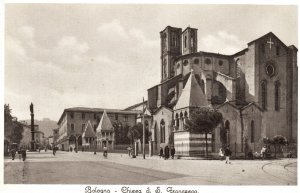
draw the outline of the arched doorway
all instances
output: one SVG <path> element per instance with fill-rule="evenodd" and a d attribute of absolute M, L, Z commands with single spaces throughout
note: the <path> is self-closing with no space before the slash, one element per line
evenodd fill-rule
<path fill-rule="evenodd" d="M 252 120 L 251 123 L 251 128 L 250 141 L 252 143 L 254 143 L 255 139 L 255 133 L 254 120 Z"/>
<path fill-rule="evenodd" d="M 225 122 L 226 139 L 226 144 L 227 146 L 230 145 L 230 123 L 227 119 Z"/>
<path fill-rule="evenodd" d="M 79 136 L 78 139 L 78 149 L 82 149 L 82 136 Z"/>
<path fill-rule="evenodd" d="M 76 145 L 76 137 L 73 135 L 72 134 L 69 138 L 69 150 L 75 149 Z"/>
<path fill-rule="evenodd" d="M 145 144 L 148 144 L 149 140 L 150 135 L 149 137 L 150 130 L 149 129 L 149 124 L 147 120 L 146 119 L 144 123 L 145 127 Z"/>

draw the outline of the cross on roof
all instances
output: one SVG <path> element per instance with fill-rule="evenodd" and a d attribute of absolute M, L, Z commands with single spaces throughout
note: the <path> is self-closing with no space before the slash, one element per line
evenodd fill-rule
<path fill-rule="evenodd" d="M 270 41 L 267 41 L 267 42 L 270 46 L 270 50 L 273 43 L 274 44 L 274 42 L 272 42 L 271 38 L 270 36 Z"/>

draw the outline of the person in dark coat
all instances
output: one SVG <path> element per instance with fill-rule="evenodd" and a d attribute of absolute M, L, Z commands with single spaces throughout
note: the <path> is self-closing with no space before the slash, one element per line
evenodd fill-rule
<path fill-rule="evenodd" d="M 23 161 L 27 160 L 26 159 L 26 149 L 24 149 L 26 148 L 22 149 L 22 154 L 21 152 L 22 156 Z"/>
<path fill-rule="evenodd" d="M 57 149 L 57 147 L 54 147 L 53 150 L 53 155 L 55 156 Z"/>
<path fill-rule="evenodd" d="M 160 149 L 160 153 L 159 154 L 160 158 L 163 157 L 163 150 L 161 146 Z"/>
<path fill-rule="evenodd" d="M 175 148 L 173 146 L 171 149 L 171 158 L 174 159 L 175 152 Z"/>
<path fill-rule="evenodd" d="M 168 159 L 169 157 L 169 147 L 167 145 L 165 148 L 165 159 Z"/>
<path fill-rule="evenodd" d="M 225 150 L 226 163 L 225 161 L 226 165 L 228 162 L 230 164 L 231 163 L 230 160 L 231 153 L 232 153 L 230 149 L 229 148 L 228 146 Z"/>
<path fill-rule="evenodd" d="M 12 160 L 14 160 L 15 159 L 16 151 L 13 147 L 13 149 L 11 149 L 10 153 L 11 151 Z"/>

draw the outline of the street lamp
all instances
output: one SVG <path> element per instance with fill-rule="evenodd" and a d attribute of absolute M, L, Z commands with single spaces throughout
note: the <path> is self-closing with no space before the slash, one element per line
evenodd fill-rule
<path fill-rule="evenodd" d="M 144 112 L 144 96 L 143 99 L 143 104 L 142 115 L 143 129 L 143 159 L 145 159 L 145 127 Z"/>

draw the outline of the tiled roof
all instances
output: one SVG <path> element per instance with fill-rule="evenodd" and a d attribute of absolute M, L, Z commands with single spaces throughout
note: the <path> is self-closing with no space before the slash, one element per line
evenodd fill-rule
<path fill-rule="evenodd" d="M 192 71 L 188 80 L 184 88 L 174 109 L 179 109 L 187 107 L 201 107 L 206 106 L 208 105 L 208 101 L 196 79 L 193 71 Z"/>
<path fill-rule="evenodd" d="M 104 111 L 104 112 L 102 116 L 99 124 L 96 130 L 96 132 L 107 131 L 112 131 L 113 129 L 112 123 L 111 122 L 105 110 Z"/>
<path fill-rule="evenodd" d="M 96 108 L 80 107 L 72 107 L 74 108 L 70 108 L 64 109 L 64 110 L 58 122 L 58 126 L 59 125 L 66 112 L 84 112 L 97 113 L 101 113 L 105 111 L 106 109 L 107 113 L 127 114 L 136 114 L 136 115 L 140 114 L 140 111 L 134 110 L 128 110 L 112 109 Z"/>
<path fill-rule="evenodd" d="M 129 114 L 137 114 L 138 112 L 139 111 L 131 110 L 127 110 L 111 109 L 96 108 L 80 107 L 74 107 L 72 108 L 68 108 L 64 110 L 67 111 L 72 111 L 77 112 L 75 111 L 88 112 L 102 112 L 107 111 L 107 113 L 112 113 Z"/>
<path fill-rule="evenodd" d="M 82 135 L 82 138 L 87 137 L 96 137 L 96 135 L 93 130 L 93 128 L 91 124 L 90 119 L 87 123 L 87 124 L 84 131 Z"/>

